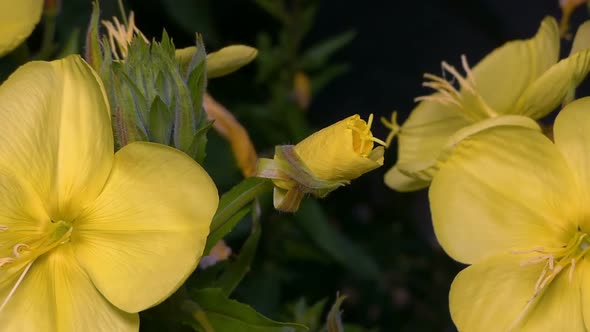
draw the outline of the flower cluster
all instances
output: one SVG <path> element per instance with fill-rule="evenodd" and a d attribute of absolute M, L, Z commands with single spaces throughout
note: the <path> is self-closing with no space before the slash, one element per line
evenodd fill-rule
<path fill-rule="evenodd" d="M 426 86 L 438 90 L 434 95 L 416 98 L 421 102 L 399 130 L 399 161 L 384 179 L 390 187 L 403 191 L 416 190 L 430 185 L 429 197 L 435 233 L 442 247 L 452 258 L 469 266 L 458 274 L 451 287 L 449 298 L 452 319 L 460 331 L 586 331 L 590 326 L 588 295 L 590 291 L 590 265 L 586 255 L 590 252 L 590 208 L 590 96 L 572 101 L 574 89 L 590 71 L 590 49 L 579 46 L 588 44 L 590 23 L 583 24 L 579 30 L 570 56 L 558 62 L 559 46 L 559 29 L 554 19 L 546 18 L 536 36 L 528 40 L 511 42 L 494 51 L 471 70 L 463 56 L 464 77 L 453 67 L 443 62 L 443 68 L 459 83 L 459 89 L 440 77 L 426 73 Z M 552 132 L 543 133 L 534 121 L 554 110 L 561 103 L 566 104 L 556 117 Z"/>

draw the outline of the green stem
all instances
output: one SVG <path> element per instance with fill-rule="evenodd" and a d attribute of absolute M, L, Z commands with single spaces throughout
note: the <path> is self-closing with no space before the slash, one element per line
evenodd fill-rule
<path fill-rule="evenodd" d="M 218 209 L 212 221 L 210 228 L 210 234 L 211 234 L 219 230 L 227 221 L 231 219 L 233 215 L 240 211 L 244 207 L 249 204 L 260 195 L 272 191 L 272 181 L 265 179 L 253 177 L 245 179 L 221 197 Z"/>
<path fill-rule="evenodd" d="M 43 34 L 42 38 L 41 47 L 35 58 L 39 60 L 48 60 L 53 52 L 55 51 L 56 45 L 54 44 L 54 40 L 56 29 L 56 24 L 57 10 L 46 10 L 43 15 Z"/>
<path fill-rule="evenodd" d="M 29 61 L 30 61 L 30 50 L 25 40 L 22 44 L 17 47 L 14 51 L 10 53 L 11 58 L 16 62 L 19 66 Z"/>

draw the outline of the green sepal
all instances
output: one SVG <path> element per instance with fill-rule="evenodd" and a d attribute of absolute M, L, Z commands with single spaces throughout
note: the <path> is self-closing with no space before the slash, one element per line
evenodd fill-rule
<path fill-rule="evenodd" d="M 172 119 L 172 115 L 170 111 L 166 105 L 159 96 L 156 96 L 153 101 L 150 108 L 149 115 L 150 138 L 152 142 L 157 142 L 162 144 L 169 145 L 171 141 L 172 125 L 171 127 Z"/>
<path fill-rule="evenodd" d="M 100 14 L 99 3 L 98 1 L 94 1 L 92 5 L 93 7 L 89 24 L 86 34 L 85 41 L 85 48 L 84 57 L 87 63 L 95 70 L 99 73 L 103 61 L 103 57 L 101 49 L 100 39 L 99 32 L 99 19 Z"/>
<path fill-rule="evenodd" d="M 350 181 L 329 181 L 321 179 L 315 176 L 295 151 L 293 145 L 283 145 L 275 147 L 275 154 L 274 159 L 260 158 L 258 162 L 257 172 L 256 176 L 269 179 L 276 180 L 276 186 L 273 197 L 273 202 L 276 209 L 287 212 L 295 212 L 299 207 L 301 201 L 306 194 L 310 194 L 320 198 L 322 198 L 339 187 L 348 184 Z"/>

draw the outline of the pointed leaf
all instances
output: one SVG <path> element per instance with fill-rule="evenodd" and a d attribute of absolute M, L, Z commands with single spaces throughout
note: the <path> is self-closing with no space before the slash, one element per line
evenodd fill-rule
<path fill-rule="evenodd" d="M 150 108 L 149 116 L 149 120 L 150 136 L 152 142 L 160 143 L 165 145 L 169 145 L 171 139 L 172 127 L 172 116 L 170 111 L 164 103 L 157 95 Z"/>
<path fill-rule="evenodd" d="M 243 245 L 237 259 L 232 263 L 215 284 L 215 287 L 220 288 L 226 297 L 230 295 L 240 282 L 249 270 L 257 250 L 261 234 L 261 229 L 259 221 L 255 219 L 258 218 L 253 216 L 251 233 Z"/>
<path fill-rule="evenodd" d="M 352 30 L 349 30 L 324 41 L 309 48 L 301 57 L 301 68 L 306 71 L 311 71 L 316 70 L 326 65 L 328 59 L 352 41 L 356 37 L 356 32 Z"/>
<path fill-rule="evenodd" d="M 99 21 L 100 11 L 99 7 L 98 2 L 93 2 L 93 8 L 89 24 L 86 35 L 86 41 L 84 57 L 87 63 L 89 63 L 94 70 L 99 71 L 103 61 L 100 42 L 99 29 Z"/>
<path fill-rule="evenodd" d="M 379 278 L 380 274 L 378 266 L 375 261 L 354 243 L 342 234 L 337 231 L 329 224 L 326 216 L 316 200 L 306 200 L 302 202 L 299 210 L 294 216 L 298 223 L 311 238 L 315 243 L 319 247 L 332 256 L 332 258 L 341 264 L 358 277 L 369 280 L 375 280 Z"/>
<path fill-rule="evenodd" d="M 203 312 L 206 316 L 208 321 L 215 330 L 219 332 L 229 331 L 252 332 L 295 332 L 308 330 L 305 326 L 292 323 L 284 323 L 271 320 L 263 316 L 248 305 L 226 298 L 220 289 L 208 288 L 193 292 L 193 298 Z"/>

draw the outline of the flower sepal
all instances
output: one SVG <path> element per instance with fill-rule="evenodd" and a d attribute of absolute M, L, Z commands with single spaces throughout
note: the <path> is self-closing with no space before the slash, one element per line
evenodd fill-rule
<path fill-rule="evenodd" d="M 339 187 L 350 183 L 346 180 L 327 180 L 319 178 L 306 166 L 304 162 L 295 150 L 293 145 L 284 145 L 275 147 L 275 152 L 274 159 L 262 158 L 259 159 L 256 177 L 272 179 L 275 185 L 273 196 L 274 207 L 278 210 L 289 212 L 294 212 L 298 210 L 301 201 L 306 194 L 310 194 L 318 198 L 322 198 Z"/>

